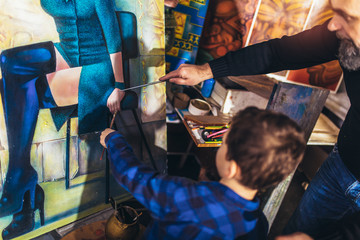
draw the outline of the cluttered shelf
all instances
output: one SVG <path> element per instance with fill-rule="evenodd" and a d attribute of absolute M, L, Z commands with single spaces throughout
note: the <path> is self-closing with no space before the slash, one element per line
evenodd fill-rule
<path fill-rule="evenodd" d="M 198 94 L 196 98 L 201 98 L 211 105 L 211 109 L 210 114 L 197 116 L 190 113 L 187 107 L 179 108 L 175 108 L 178 116 L 197 147 L 220 147 L 222 140 L 222 131 L 227 129 L 232 115 L 238 111 L 249 106 L 255 106 L 262 109 L 268 108 L 272 101 L 274 92 L 281 83 L 275 79 L 264 76 L 251 77 L 244 76 L 240 77 L 229 77 L 216 79 L 211 95 L 206 98 L 202 93 L 201 86 L 195 86 L 190 88 Z M 315 120 L 313 129 L 308 133 L 308 145 L 335 145 L 339 131 L 339 129 L 325 114 L 321 113 L 321 110 L 317 110 L 319 115 Z M 286 93 L 290 91 L 284 91 L 283 96 L 288 96 L 290 100 L 294 98 Z M 280 104 L 287 104 L 285 97 Z M 317 113 L 313 112 L 314 116 Z"/>
<path fill-rule="evenodd" d="M 197 147 L 220 147 L 222 140 L 223 135 L 227 130 L 229 126 L 230 117 L 224 117 L 224 122 L 213 122 L 219 120 L 219 117 L 215 116 L 201 116 L 201 120 L 206 120 L 209 122 L 207 123 L 202 122 L 198 116 L 193 116 L 189 114 L 187 110 L 176 109 L 177 114 L 179 115 L 186 129 Z M 308 145 L 333 145 L 336 143 L 338 134 L 340 129 L 334 124 L 322 113 L 321 113 L 317 121 L 308 141 Z M 213 123 L 209 123 L 210 119 Z"/>
<path fill-rule="evenodd" d="M 267 108 L 278 85 L 281 84 L 278 80 L 272 78 L 264 75 L 255 76 L 227 77 L 225 78 L 217 79 L 212 93 L 210 97 L 206 99 L 209 102 L 216 102 L 221 105 L 219 113 L 220 112 L 224 114 L 233 114 L 235 112 L 248 106 L 256 106 L 260 108 Z M 319 115 L 308 139 L 308 145 L 335 145 L 339 131 L 339 127 L 334 124 L 327 115 L 320 111 Z M 283 96 L 287 96 L 285 92 Z M 284 100 L 284 104 L 286 104 L 286 100 Z"/>
<path fill-rule="evenodd" d="M 174 108 L 180 118 L 196 146 L 199 147 L 220 147 L 222 142 L 222 138 L 225 133 L 228 129 L 230 120 L 230 117 L 226 115 L 218 116 L 213 116 L 209 115 L 205 116 L 199 116 L 191 115 L 186 109 L 182 109 Z"/>
<path fill-rule="evenodd" d="M 257 76 L 253 76 L 227 77 L 219 81 L 231 81 L 235 83 L 240 85 L 250 92 L 252 92 L 266 99 L 269 99 L 274 90 L 274 86 L 280 82 L 273 78 L 269 77 L 265 75 L 259 75 Z M 333 145 L 336 143 L 339 132 L 339 127 L 334 124 L 325 114 L 321 112 L 316 122 L 314 127 L 308 140 L 308 145 Z"/>

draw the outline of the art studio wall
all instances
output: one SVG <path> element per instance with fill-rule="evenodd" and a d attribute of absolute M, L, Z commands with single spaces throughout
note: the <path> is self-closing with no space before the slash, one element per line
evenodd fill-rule
<path fill-rule="evenodd" d="M 129 53 L 137 50 L 137 54 L 129 59 L 129 72 L 128 85 L 133 86 L 155 81 L 165 73 L 164 38 L 164 6 L 162 0 L 117 0 L 113 1 L 51 0 L 0 0 L 0 48 L 1 54 L 0 151 L 0 229 L 3 239 L 19 237 L 29 239 L 65 225 L 108 207 L 107 199 L 110 195 L 120 201 L 131 198 L 128 193 L 117 185 L 106 166 L 106 158 L 100 159 L 103 150 L 99 142 L 100 130 L 111 122 L 112 115 L 107 111 L 106 101 L 113 89 L 108 87 L 115 79 L 110 55 L 121 51 L 121 36 L 113 34 L 123 30 L 120 24 L 118 30 L 108 29 L 104 26 L 117 26 L 119 19 L 115 11 L 127 12 L 134 19 L 135 39 L 135 48 L 127 49 Z M 136 90 L 138 109 L 122 111 L 116 117 L 116 127 L 127 139 L 134 149 L 137 157 L 150 164 L 150 154 L 156 161 L 156 167 L 165 172 L 166 152 L 165 94 L 165 84 L 159 84 Z M 145 137 L 140 134 L 135 115 L 139 117 L 139 121 Z M 79 79 L 78 88 L 73 88 L 72 78 Z M 146 151 L 145 142 L 150 146 L 150 152 Z M 57 83 L 60 87 L 53 91 Z M 57 100 L 52 101 L 50 95 Z"/>
<path fill-rule="evenodd" d="M 333 15 L 326 0 L 291 0 L 287 1 L 283 0 L 216 0 L 210 2 L 208 8 L 203 31 L 201 36 L 197 58 L 199 64 L 206 62 L 212 59 L 220 57 L 231 51 L 236 50 L 243 47 L 274 38 L 279 38 L 285 35 L 292 35 L 316 25 L 324 22 Z M 332 91 L 336 91 L 341 81 L 342 71 L 337 61 L 305 69 L 294 71 L 283 71 L 270 76 L 285 81 L 289 81 L 300 84 L 316 86 L 326 88 Z"/>

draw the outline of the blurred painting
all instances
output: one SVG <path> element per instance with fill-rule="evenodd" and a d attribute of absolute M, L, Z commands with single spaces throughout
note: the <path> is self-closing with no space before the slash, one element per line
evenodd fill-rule
<path fill-rule="evenodd" d="M 243 47 L 254 44 L 274 38 L 279 38 L 285 35 L 292 35 L 322 23 L 332 17 L 332 13 L 326 0 L 291 0 L 287 1 L 283 0 L 215 0 L 210 3 L 205 22 L 203 32 L 201 36 L 198 54 L 196 61 L 199 65 L 222 56 L 230 51 L 234 51 Z M 288 81 L 302 85 L 308 85 L 320 87 L 328 89 L 332 91 L 336 91 L 341 81 L 342 72 L 337 60 L 329 63 L 324 64 L 305 69 L 293 71 L 282 71 L 268 75 L 281 81 Z"/>
<path fill-rule="evenodd" d="M 287 77 L 287 80 L 307 85 L 311 85 L 320 87 L 328 89 L 332 91 L 336 91 L 341 83 L 342 75 L 342 71 L 338 61 L 336 60 L 333 61 L 305 69 L 290 71 Z M 306 30 L 316 25 L 322 24 L 333 16 L 333 12 L 330 8 L 329 2 L 324 0 L 319 1 L 314 1 L 313 6 L 311 13 L 308 18 L 308 23 L 306 26 Z"/>
<path fill-rule="evenodd" d="M 228 52 L 237 50 L 245 46 L 246 42 L 258 2 L 258 1 L 249 0 L 245 1 L 227 0 L 218 0 L 209 2 L 209 7 L 205 21 L 203 33 L 201 34 L 200 47 L 197 62 L 202 63 L 223 56 Z"/>
<path fill-rule="evenodd" d="M 209 0 L 180 0 L 178 5 L 172 10 L 176 23 L 176 27 L 174 33 L 174 37 L 173 44 L 170 48 L 166 53 L 166 71 L 171 71 L 177 69 L 181 64 L 186 63 L 195 63 L 196 57 L 198 52 L 200 36 L 201 36 L 209 2 Z"/>

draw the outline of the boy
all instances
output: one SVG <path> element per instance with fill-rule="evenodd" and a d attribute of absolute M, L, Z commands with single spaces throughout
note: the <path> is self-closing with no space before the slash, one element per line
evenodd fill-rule
<path fill-rule="evenodd" d="M 259 201 L 255 196 L 258 190 L 278 183 L 292 172 L 302 158 L 306 144 L 302 131 L 296 123 L 285 115 L 265 110 L 259 110 L 253 106 L 237 113 L 233 118 L 229 131 L 224 135 L 223 142 L 216 155 L 216 165 L 220 178 L 220 182 L 195 182 L 186 178 L 163 175 L 146 166 L 137 160 L 132 150 L 120 134 L 111 129 L 103 131 L 100 138 L 101 144 L 108 149 L 113 173 L 119 184 L 127 190 L 152 213 L 153 221 L 144 236 L 149 239 L 266 239 L 267 230 L 267 223 L 259 207 Z"/>

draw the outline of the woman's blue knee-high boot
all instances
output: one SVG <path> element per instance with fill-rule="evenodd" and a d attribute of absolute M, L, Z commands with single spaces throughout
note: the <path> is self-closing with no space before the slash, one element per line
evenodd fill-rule
<path fill-rule="evenodd" d="M 52 42 L 45 42 L 36 44 L 9 49 L 3 51 L 0 57 L 3 87 L 3 103 L 9 150 L 9 163 L 0 201 L 0 217 L 6 216 L 21 211 L 25 194 L 28 192 L 30 200 L 30 206 L 33 210 L 35 206 L 35 191 L 38 180 L 37 173 L 30 163 L 30 155 L 31 145 L 34 133 L 39 110 L 39 103 L 36 85 L 36 81 L 46 81 L 46 74 L 55 71 L 56 67 L 55 50 Z"/>

